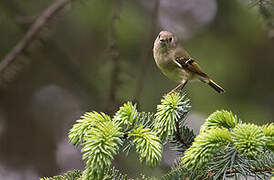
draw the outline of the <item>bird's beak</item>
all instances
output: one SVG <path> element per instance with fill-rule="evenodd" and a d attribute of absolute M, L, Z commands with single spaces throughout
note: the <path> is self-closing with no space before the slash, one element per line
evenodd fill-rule
<path fill-rule="evenodd" d="M 165 40 L 164 39 L 160 39 L 160 42 L 165 42 Z"/>
<path fill-rule="evenodd" d="M 160 39 L 160 43 L 163 45 L 166 45 L 167 43 L 167 39 Z"/>

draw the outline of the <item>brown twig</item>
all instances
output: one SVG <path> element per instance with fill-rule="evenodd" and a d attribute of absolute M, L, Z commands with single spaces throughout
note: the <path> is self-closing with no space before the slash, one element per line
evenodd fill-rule
<path fill-rule="evenodd" d="M 147 69 L 147 62 L 149 58 L 149 54 L 150 56 L 152 53 L 152 48 L 155 32 L 156 34 L 157 26 L 157 22 L 158 12 L 160 4 L 160 0 L 153 0 L 155 1 L 151 17 L 151 24 L 147 40 L 144 45 L 142 51 L 141 58 L 140 73 L 137 82 L 137 86 L 135 94 L 135 101 L 138 101 L 140 97 L 141 93 L 143 89 L 144 83 L 144 79 Z"/>
<path fill-rule="evenodd" d="M 41 29 L 48 21 L 51 17 L 52 17 L 67 4 L 73 0 L 57 0 L 50 5 L 50 6 L 41 13 L 34 22 L 25 35 L 15 46 L 4 58 L 1 62 L 0 65 L 0 73 L 4 71 L 16 58 L 32 41 L 37 34 Z"/>

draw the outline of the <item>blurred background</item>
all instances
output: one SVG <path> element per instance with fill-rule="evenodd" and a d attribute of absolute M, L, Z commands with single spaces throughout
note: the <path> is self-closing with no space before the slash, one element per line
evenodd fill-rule
<path fill-rule="evenodd" d="M 247 0 L 148 0 L 129 1 L 125 0 L 30 0 L 26 1 L 16 0 L 0 1 L 0 180 L 31 180 L 40 177 L 57 175 L 73 169 L 83 169 L 84 165 L 81 159 L 80 151 L 68 143 L 67 134 L 72 125 L 84 112 L 96 110 L 113 114 L 123 102 L 130 101 L 137 102 L 139 111 L 154 111 L 162 96 L 177 85 L 170 81 L 156 67 L 152 54 L 153 42 L 160 30 L 168 30 L 174 32 L 180 39 L 185 48 L 209 75 L 226 89 L 226 93 L 218 94 L 203 83 L 189 83 L 184 89 L 191 100 L 192 108 L 187 120 L 196 133 L 207 116 L 216 110 L 227 109 L 236 114 L 242 121 L 262 124 L 274 121 L 274 20 L 270 10 L 274 3 L 272 0 L 251 1 Z M 166 148 L 162 163 L 158 168 L 149 169 L 139 164 L 137 155 L 131 152 L 127 158 L 124 154 L 118 155 L 113 165 L 131 177 L 135 177 L 142 173 L 147 175 L 159 177 L 170 169 L 176 154 Z M 21 39 L 27 40 L 19 46 L 19 54 L 12 50 Z M 29 27 L 38 22 L 42 22 L 41 28 L 35 31 Z M 59 2 L 60 7 L 53 13 L 44 10 L 55 8 Z M 50 16 L 43 22 L 43 13 Z M 30 41 L 25 39 L 27 34 L 31 36 Z M 3 65 L 8 58 L 10 63 Z"/>

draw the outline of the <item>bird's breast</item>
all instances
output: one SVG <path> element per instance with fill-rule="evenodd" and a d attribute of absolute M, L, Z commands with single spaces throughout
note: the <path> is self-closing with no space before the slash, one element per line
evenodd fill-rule
<path fill-rule="evenodd" d="M 159 46 L 155 46 L 153 51 L 153 55 L 156 63 L 158 67 L 162 72 L 165 76 L 166 76 L 171 80 L 176 82 L 177 83 L 181 83 L 183 79 L 184 80 L 190 80 L 191 78 L 191 73 L 184 69 L 179 67 L 173 60 L 174 56 L 174 53 L 170 51 L 166 51 L 168 50 L 164 48 L 162 48 Z"/>
<path fill-rule="evenodd" d="M 177 83 L 181 83 L 182 81 L 183 80 L 190 79 L 191 75 L 190 73 L 182 68 L 181 68 L 176 64 L 174 63 L 172 59 L 163 58 L 162 60 L 158 61 L 158 63 L 156 62 L 157 65 L 164 75 L 166 76 L 173 81 Z"/>

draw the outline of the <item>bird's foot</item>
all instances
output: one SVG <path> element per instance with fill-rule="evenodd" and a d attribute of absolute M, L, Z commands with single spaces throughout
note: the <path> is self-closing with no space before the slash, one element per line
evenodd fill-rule
<path fill-rule="evenodd" d="M 183 88 L 187 82 L 187 80 L 183 80 L 185 81 L 181 81 L 183 82 L 177 86 L 168 93 L 168 95 L 172 94 L 173 93 L 178 89 L 180 88 L 183 89 Z"/>
<path fill-rule="evenodd" d="M 176 91 L 174 89 L 170 91 L 167 95 L 170 95 Z"/>

